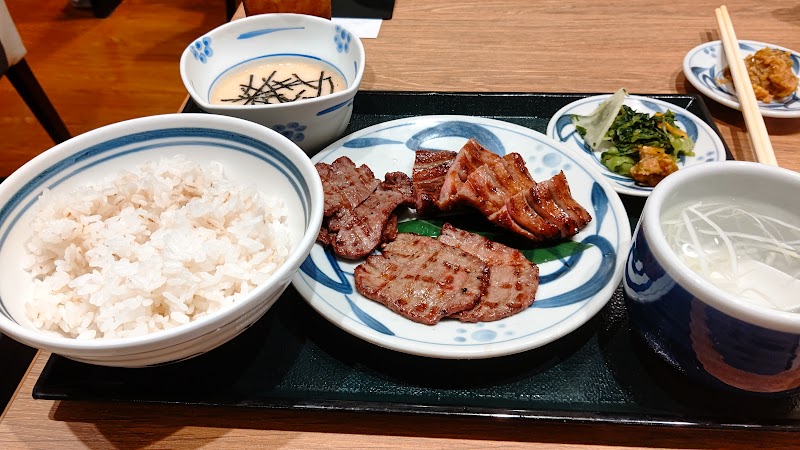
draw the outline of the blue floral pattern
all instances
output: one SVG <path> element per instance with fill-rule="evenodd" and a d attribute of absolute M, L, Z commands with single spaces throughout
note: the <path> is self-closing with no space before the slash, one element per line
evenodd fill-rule
<path fill-rule="evenodd" d="M 334 42 L 339 53 L 349 53 L 352 36 L 347 30 L 340 26 L 336 24 L 334 38 Z"/>
<path fill-rule="evenodd" d="M 211 38 L 207 36 L 197 40 L 189 47 L 191 52 L 195 59 L 199 61 L 204 64 L 207 63 L 208 59 L 212 57 L 214 53 L 211 44 Z"/>
<path fill-rule="evenodd" d="M 291 140 L 295 142 L 302 142 L 305 137 L 304 132 L 307 127 L 296 122 L 291 122 L 284 125 L 280 124 L 273 127 L 272 126 L 273 130 L 281 134 Z"/>

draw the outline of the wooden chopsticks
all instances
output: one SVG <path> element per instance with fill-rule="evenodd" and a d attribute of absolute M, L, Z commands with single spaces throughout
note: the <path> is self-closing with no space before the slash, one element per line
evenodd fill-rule
<path fill-rule="evenodd" d="M 724 51 L 728 62 L 740 105 L 749 134 L 749 138 L 758 162 L 771 165 L 778 166 L 763 118 L 761 114 L 745 64 L 740 52 L 737 38 L 729 15 L 726 6 L 723 5 L 715 10 L 715 14 Z"/>

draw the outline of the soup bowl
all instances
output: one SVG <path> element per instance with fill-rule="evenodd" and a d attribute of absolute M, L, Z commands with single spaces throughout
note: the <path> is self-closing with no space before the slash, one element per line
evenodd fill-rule
<path fill-rule="evenodd" d="M 657 185 L 646 202 L 628 254 L 623 281 L 627 309 L 632 327 L 658 355 L 694 381 L 723 390 L 769 395 L 775 395 L 796 390 L 800 384 L 800 314 L 757 304 L 716 286 L 694 271 L 681 260 L 667 241 L 662 221 L 670 208 L 685 202 L 709 202 L 723 198 L 747 211 L 754 211 L 754 205 L 770 205 L 770 209 L 793 219 L 786 220 L 796 226 L 800 223 L 800 174 L 784 169 L 751 162 L 721 161 L 681 169 Z"/>
<path fill-rule="evenodd" d="M 106 126 L 75 137 L 40 154 L 14 172 L 0 184 L 0 331 L 21 343 L 83 362 L 106 366 L 141 367 L 183 360 L 209 351 L 237 336 L 266 313 L 285 289 L 313 246 L 322 220 L 322 186 L 313 164 L 304 152 L 286 138 L 271 130 L 241 119 L 205 114 L 169 114 L 135 119 Z M 282 262 L 263 278 L 247 273 L 251 283 L 235 301 L 185 323 L 139 335 L 120 334 L 116 337 L 79 339 L 37 326 L 27 308 L 36 291 L 37 284 L 27 262 L 39 246 L 31 244 L 43 191 L 80 198 L 78 188 L 104 183 L 110 176 L 181 154 L 191 164 L 218 164 L 226 178 L 236 185 L 253 187 L 266 197 L 281 200 L 285 213 L 286 232 L 279 247 L 268 243 L 263 247 L 288 248 Z M 194 262 L 182 265 L 190 272 L 180 277 L 173 276 L 176 259 L 164 254 L 193 246 L 188 240 L 166 239 L 155 259 L 128 255 L 119 256 L 117 263 L 124 259 L 146 271 L 153 267 L 164 282 L 148 285 L 147 292 L 163 292 L 158 287 L 167 284 L 177 285 L 179 293 L 201 289 L 214 295 L 229 288 L 231 277 L 222 273 L 218 256 L 202 256 L 215 264 L 216 269 L 201 269 Z M 50 314 L 54 308 L 85 308 L 94 300 L 62 301 L 57 298 L 64 291 L 55 291 L 55 295 L 47 294 L 35 311 Z M 232 236 L 218 234 L 219 239 L 203 241 L 225 249 L 225 266 L 242 267 L 241 259 L 231 255 L 254 255 L 254 251 L 237 250 L 221 243 Z M 93 250 L 110 245 L 109 240 L 118 240 L 136 226 L 135 222 L 110 233 L 100 233 Z M 65 271 L 79 275 L 100 272 L 107 274 L 110 265 L 88 263 L 86 269 Z M 104 278 L 98 288 L 118 289 L 119 272 Z M 165 230 L 159 226 L 149 234 L 138 232 L 137 243 L 147 242 Z M 192 308 L 209 297 L 204 294 L 192 294 L 186 304 Z M 138 179 L 174 181 L 160 175 L 143 175 Z M 166 294 L 149 296 L 153 302 L 166 302 Z M 97 210 L 92 208 L 78 218 L 87 221 Z M 200 216 L 210 221 L 219 219 L 207 210 Z M 114 307 L 133 297 L 117 295 Z M 170 195 L 165 207 L 179 208 Z M 141 315 L 170 314 L 154 309 Z M 183 228 L 172 236 L 186 236 L 187 230 Z M 249 245 L 240 240 L 241 233 L 231 232 L 242 245 Z M 198 252 L 190 252 L 192 261 L 199 261 Z M 214 203 L 217 212 L 229 205 Z M 155 244 L 149 249 L 139 249 L 152 256 Z M 192 201 L 209 192 L 201 189 Z M 210 249 L 201 255 L 213 255 L 213 247 L 204 247 Z M 115 308 L 114 320 L 122 320 Z M 163 213 L 161 223 L 171 220 Z M 202 189 L 207 183 L 193 183 Z M 233 227 L 238 222 L 223 222 Z M 126 185 L 136 189 L 136 182 Z M 56 259 L 71 261 L 65 256 Z M 132 223 L 122 219 L 118 223 Z"/>
<path fill-rule="evenodd" d="M 310 15 L 274 13 L 257 15 L 229 22 L 195 39 L 183 52 L 180 61 L 180 74 L 187 91 L 196 104 L 206 112 L 242 118 L 268 127 L 284 135 L 308 153 L 313 154 L 340 137 L 344 133 L 352 114 L 354 97 L 358 90 L 364 73 L 365 57 L 363 45 L 357 36 L 329 20 Z M 211 102 L 212 90 L 227 76 L 246 69 L 254 64 L 267 63 L 289 58 L 314 64 L 321 63 L 331 68 L 343 78 L 346 86 L 342 90 L 312 98 L 274 103 L 247 104 L 230 102 L 223 104 Z M 248 93 L 258 92 L 262 85 L 257 77 Z M 300 92 L 298 88 L 290 92 Z"/>

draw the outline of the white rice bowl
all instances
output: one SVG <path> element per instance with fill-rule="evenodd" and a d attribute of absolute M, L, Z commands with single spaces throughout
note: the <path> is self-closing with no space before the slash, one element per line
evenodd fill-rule
<path fill-rule="evenodd" d="M 0 331 L 23 343 L 83 362 L 113 366 L 138 367 L 184 359 L 209 351 L 234 337 L 261 317 L 280 296 L 313 245 L 322 217 L 322 187 L 315 169 L 301 149 L 276 132 L 239 119 L 205 114 L 173 114 L 125 121 L 78 136 L 37 156 L 0 184 Z M 204 188 L 189 195 L 175 184 L 180 177 Z M 127 178 L 114 185 L 108 180 L 124 172 Z M 180 207 L 173 206 L 180 194 L 187 197 Z M 152 164 L 146 176 L 141 173 L 142 165 Z M 152 204 L 147 208 L 135 208 L 137 202 Z"/>

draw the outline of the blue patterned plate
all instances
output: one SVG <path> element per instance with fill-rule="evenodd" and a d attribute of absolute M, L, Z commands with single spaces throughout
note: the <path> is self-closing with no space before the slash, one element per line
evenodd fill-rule
<path fill-rule="evenodd" d="M 582 99 L 566 105 L 551 118 L 547 128 L 547 135 L 557 141 L 563 142 L 569 150 L 586 156 L 594 167 L 600 171 L 618 193 L 635 196 L 647 197 L 653 188 L 638 184 L 631 178 L 617 174 L 607 169 L 600 161 L 601 153 L 592 150 L 579 135 L 571 121 L 571 115 L 586 115 L 595 110 L 611 94 L 606 94 Z M 624 103 L 638 112 L 653 114 L 670 110 L 676 114 L 676 122 L 695 142 L 694 156 L 681 158 L 677 163 L 680 168 L 696 164 L 726 159 L 725 147 L 718 135 L 704 121 L 688 111 L 671 103 L 647 97 L 628 95 Z"/>
<path fill-rule="evenodd" d="M 360 295 L 354 288 L 353 273 L 358 262 L 339 259 L 317 244 L 292 281 L 302 296 L 323 316 L 346 331 L 376 345 L 406 353 L 438 358 L 465 359 L 489 358 L 516 353 L 542 346 L 571 332 L 591 318 L 606 304 L 619 284 L 631 235 L 628 217 L 619 197 L 604 178 L 584 159 L 569 152 L 542 134 L 520 126 L 495 120 L 464 116 L 425 116 L 390 121 L 361 130 L 336 142 L 314 157 L 313 161 L 330 163 L 340 156 L 347 156 L 358 165 L 367 164 L 379 178 L 391 171 L 411 172 L 416 148 L 458 150 L 471 136 L 496 153 L 518 152 L 523 156 L 533 177 L 538 180 L 549 178 L 560 170 L 565 171 L 573 196 L 593 215 L 593 221 L 573 239 L 590 245 L 583 251 L 566 258 L 540 264 L 540 285 L 536 300 L 530 308 L 514 316 L 490 323 L 468 324 L 446 319 L 433 326 L 415 323 Z"/>
<path fill-rule="evenodd" d="M 683 71 L 689 82 L 697 89 L 710 98 L 722 104 L 737 109 L 741 109 L 732 83 L 723 79 L 723 69 L 729 65 L 720 41 L 713 41 L 698 46 L 689 51 L 683 60 Z M 800 117 L 800 103 L 797 92 L 781 100 L 768 103 L 759 102 L 759 108 L 763 117 L 794 118 Z M 800 74 L 800 54 L 789 49 L 775 45 L 755 41 L 739 40 L 739 47 L 743 57 L 752 54 L 761 49 L 767 47 L 778 49 L 790 52 L 795 75 Z"/>

